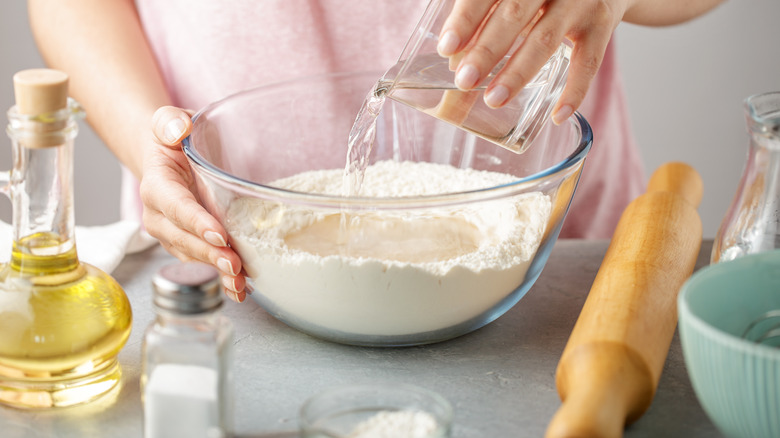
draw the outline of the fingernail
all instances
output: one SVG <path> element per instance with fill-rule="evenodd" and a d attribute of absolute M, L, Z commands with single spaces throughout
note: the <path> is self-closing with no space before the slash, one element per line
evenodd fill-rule
<path fill-rule="evenodd" d="M 226 247 L 227 244 L 221 234 L 213 231 L 206 231 L 203 236 L 204 240 L 205 240 L 212 245 L 219 247 Z"/>
<path fill-rule="evenodd" d="M 225 289 L 225 295 L 232 301 L 238 303 L 240 302 L 235 292 Z"/>
<path fill-rule="evenodd" d="M 453 31 L 449 30 L 441 37 L 437 45 L 437 50 L 440 56 L 447 57 L 453 55 L 457 49 L 460 44 L 460 39 L 458 35 Z"/>
<path fill-rule="evenodd" d="M 488 90 L 484 96 L 484 100 L 487 105 L 492 108 L 496 108 L 502 105 L 506 101 L 509 96 L 509 91 L 507 87 L 502 85 L 497 85 Z"/>
<path fill-rule="evenodd" d="M 226 295 L 232 300 L 238 303 L 242 303 L 246 298 L 246 294 L 236 290 L 235 279 L 228 277 L 223 277 L 222 282 L 225 289 Z"/>
<path fill-rule="evenodd" d="M 181 119 L 177 118 L 168 122 L 165 128 L 165 135 L 166 139 L 169 143 L 173 144 L 177 143 L 185 131 L 185 123 Z"/>
<path fill-rule="evenodd" d="M 231 277 L 226 276 L 222 276 L 222 283 L 225 289 L 234 294 L 238 292 L 236 287 L 235 284 L 235 279 Z"/>
<path fill-rule="evenodd" d="M 232 263 L 227 259 L 223 257 L 222 257 L 218 259 L 217 263 L 217 267 L 224 273 L 235 276 L 237 273 L 234 269 Z"/>
<path fill-rule="evenodd" d="M 573 108 L 569 105 L 564 105 L 555 112 L 552 117 L 553 124 L 559 125 L 569 118 L 573 113 Z"/>
<path fill-rule="evenodd" d="M 479 78 L 479 71 L 472 64 L 468 64 L 461 67 L 458 71 L 455 78 L 455 83 L 458 88 L 464 91 L 470 90 L 475 87 Z"/>

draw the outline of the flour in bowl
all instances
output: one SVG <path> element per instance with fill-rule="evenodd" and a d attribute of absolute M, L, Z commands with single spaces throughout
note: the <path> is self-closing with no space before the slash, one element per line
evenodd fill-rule
<path fill-rule="evenodd" d="M 363 211 L 348 214 L 344 223 L 340 211 L 245 198 L 235 199 L 230 206 L 226 222 L 232 244 L 241 256 L 245 269 L 253 279 L 256 291 L 272 303 L 277 312 L 328 330 L 365 335 L 388 336 L 416 334 L 447 328 L 480 315 L 490 309 L 520 285 L 541 241 L 551 210 L 551 199 L 543 193 L 533 192 L 495 200 L 461 204 L 451 207 Z M 512 175 L 458 168 L 434 163 L 382 161 L 367 168 L 361 190 L 363 197 L 396 198 L 468 191 L 510 183 L 517 179 Z M 340 195 L 343 181 L 343 169 L 306 172 L 274 182 L 273 186 L 299 192 Z"/>

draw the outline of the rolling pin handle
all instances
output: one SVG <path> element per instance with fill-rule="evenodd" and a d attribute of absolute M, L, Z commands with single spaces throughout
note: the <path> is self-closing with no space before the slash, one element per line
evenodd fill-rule
<path fill-rule="evenodd" d="M 701 177 L 695 169 L 686 163 L 678 162 L 669 162 L 660 166 L 651 176 L 648 182 L 647 193 L 668 191 L 679 195 L 695 208 L 699 206 L 703 196 L 703 182 Z"/>
<path fill-rule="evenodd" d="M 569 388 L 568 392 L 561 392 L 563 404 L 551 421 L 546 433 L 545 438 L 622 438 L 625 425 L 640 417 L 646 409 L 653 397 L 655 388 L 650 383 L 650 371 L 642 359 L 634 351 L 614 342 L 600 342 L 581 346 L 571 351 L 570 360 L 571 368 L 564 364 L 558 375 L 557 388 Z M 575 385 L 568 383 L 567 379 L 578 382 Z"/>

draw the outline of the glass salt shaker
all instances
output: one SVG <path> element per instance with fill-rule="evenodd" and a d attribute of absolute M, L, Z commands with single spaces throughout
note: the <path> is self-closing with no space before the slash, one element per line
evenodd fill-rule
<path fill-rule="evenodd" d="M 219 286 L 219 274 L 210 266 L 195 262 L 169 264 L 158 271 L 153 280 L 156 319 L 148 328 L 144 337 L 141 385 L 144 408 L 144 434 L 146 438 L 181 436 L 214 438 L 226 436 L 232 427 L 233 402 L 232 393 L 232 324 L 220 311 L 223 301 Z"/>
<path fill-rule="evenodd" d="M 714 241 L 710 262 L 729 261 L 747 254 L 772 250 L 780 247 L 780 91 L 749 96 L 745 102 L 746 121 L 750 139 L 746 162 L 736 195 L 724 218 Z"/>

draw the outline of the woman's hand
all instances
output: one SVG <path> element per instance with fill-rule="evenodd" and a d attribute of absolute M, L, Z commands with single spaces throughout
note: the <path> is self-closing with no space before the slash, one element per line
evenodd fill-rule
<path fill-rule="evenodd" d="M 182 261 L 196 260 L 213 265 L 220 271 L 226 295 L 236 302 L 243 302 L 246 298 L 245 288 L 249 289 L 239 256 L 227 244 L 227 233 L 220 223 L 199 203 L 195 188 L 195 182 L 186 158 L 181 148 L 181 142 L 189 133 L 192 127 L 191 112 L 169 106 L 157 109 L 152 120 L 153 145 L 146 152 L 143 165 L 143 175 L 140 186 L 140 192 L 144 208 L 143 221 L 147 231 L 161 242 L 165 249 Z"/>
<path fill-rule="evenodd" d="M 553 122 L 560 123 L 567 119 L 581 104 L 593 78 L 597 72 L 612 34 L 633 0 L 455 0 L 453 10 L 443 26 L 437 51 L 444 57 L 465 51 L 456 71 L 456 84 L 460 89 L 469 90 L 481 82 L 510 50 L 519 35 L 525 35 L 524 41 L 489 85 L 484 96 L 485 103 L 492 107 L 499 107 L 515 96 L 532 79 L 566 38 L 574 44 L 567 84 L 553 111 Z"/>

